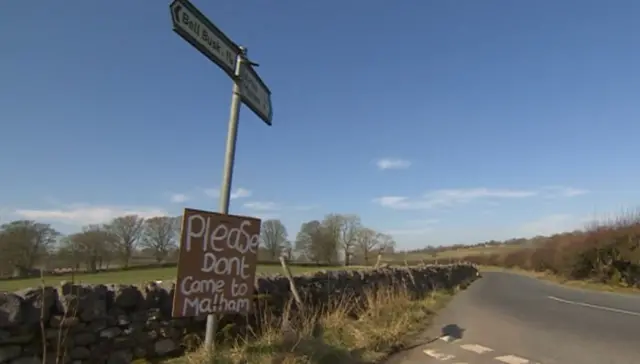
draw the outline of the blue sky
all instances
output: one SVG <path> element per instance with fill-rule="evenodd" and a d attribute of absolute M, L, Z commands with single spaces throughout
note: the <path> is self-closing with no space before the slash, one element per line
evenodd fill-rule
<path fill-rule="evenodd" d="M 283 219 L 293 238 L 301 222 L 332 212 L 358 213 L 370 227 L 392 233 L 402 249 L 546 233 L 582 226 L 585 220 L 636 206 L 640 198 L 638 161 L 640 124 L 640 2 L 632 0 L 509 1 L 505 0 L 465 1 L 255 1 L 198 1 L 193 3 L 237 43 L 248 46 L 250 57 L 261 65 L 257 71 L 273 91 L 274 123 L 269 128 L 246 107 L 242 107 L 231 212 Z M 91 1 L 69 0 L 62 2 L 11 1 L 4 4 L 0 17 L 0 161 L 4 171 L 0 180 L 0 220 L 26 217 L 50 222 L 65 232 L 128 212 L 150 216 L 163 213 L 178 214 L 183 206 L 217 210 L 216 189 L 220 183 L 232 83 L 227 75 L 172 31 L 167 1 Z"/>

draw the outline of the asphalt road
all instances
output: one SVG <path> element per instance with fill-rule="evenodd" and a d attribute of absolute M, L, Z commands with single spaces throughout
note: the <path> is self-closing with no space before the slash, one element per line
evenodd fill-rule
<path fill-rule="evenodd" d="M 469 364 L 636 364 L 640 363 L 640 295 L 606 293 L 570 288 L 516 274 L 499 272 L 488 272 L 466 290 L 459 293 L 437 317 L 428 336 L 441 338 L 398 354 L 390 359 L 389 364 L 434 363 Z"/>

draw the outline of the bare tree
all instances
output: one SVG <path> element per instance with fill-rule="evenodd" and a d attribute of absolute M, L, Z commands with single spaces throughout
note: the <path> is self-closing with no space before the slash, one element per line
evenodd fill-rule
<path fill-rule="evenodd" d="M 352 255 L 354 254 L 353 248 L 357 242 L 358 234 L 362 226 L 360 217 L 354 214 L 349 215 L 337 215 L 339 219 L 340 233 L 339 238 L 339 242 L 343 252 L 346 266 L 350 265 Z"/>
<path fill-rule="evenodd" d="M 390 254 L 394 252 L 395 251 L 396 243 L 392 236 L 388 234 L 379 233 L 377 237 L 378 241 L 378 246 L 380 253 L 385 253 Z"/>
<path fill-rule="evenodd" d="M 144 218 L 137 215 L 127 215 L 125 216 L 117 217 L 112 220 L 108 226 L 109 230 L 117 239 L 117 245 L 122 261 L 124 268 L 128 267 L 131 258 L 143 231 L 144 223 Z"/>
<path fill-rule="evenodd" d="M 268 254 L 270 259 L 277 260 L 283 250 L 287 241 L 287 236 L 288 236 L 286 228 L 280 220 L 274 219 L 262 221 L 261 234 L 261 239 L 265 250 Z"/>
<path fill-rule="evenodd" d="M 294 245 L 294 249 L 300 256 L 312 261 L 318 262 L 312 251 L 313 237 L 320 225 L 320 221 L 315 220 L 303 223 L 302 223 L 299 231 L 296 237 Z"/>
<path fill-rule="evenodd" d="M 33 269 L 42 257 L 48 254 L 49 250 L 55 243 L 60 234 L 48 224 L 40 223 L 29 220 L 16 220 L 0 226 L 0 251 L 2 251 L 0 261 L 0 265 L 7 268 L 14 267 L 25 269 Z"/>
<path fill-rule="evenodd" d="M 357 238 L 357 249 L 362 255 L 365 265 L 369 265 L 370 254 L 377 246 L 380 242 L 378 238 L 379 238 L 378 233 L 372 229 L 366 227 L 359 230 Z"/>
<path fill-rule="evenodd" d="M 331 264 L 338 260 L 338 252 L 340 248 L 340 242 L 344 220 L 342 216 L 338 214 L 327 214 L 322 221 L 322 226 L 323 236 L 322 243 L 320 246 L 321 250 L 326 261 Z"/>
<path fill-rule="evenodd" d="M 83 227 L 81 232 L 73 234 L 67 237 L 63 246 L 67 252 L 68 257 L 73 261 L 74 268 L 78 268 L 80 262 L 84 263 L 88 271 L 93 272 L 102 267 L 103 263 L 111 258 L 117 241 L 115 236 L 103 225 L 90 225 Z"/>
<path fill-rule="evenodd" d="M 145 248 L 150 249 L 157 262 L 161 262 L 166 259 L 172 249 L 177 246 L 177 241 L 180 225 L 179 227 L 180 221 L 177 217 L 160 216 L 162 217 L 154 217 L 146 220 L 144 224 L 143 238 L 141 240 L 141 246 Z"/>
<path fill-rule="evenodd" d="M 283 248 L 282 255 L 289 261 L 293 259 L 293 245 L 291 241 L 289 240 L 287 240 L 283 246 Z"/>
<path fill-rule="evenodd" d="M 299 232 L 296 237 L 295 246 L 296 252 L 311 261 L 318 263 L 322 262 L 329 263 L 334 263 L 337 259 L 337 242 L 320 221 L 313 220 L 302 224 Z"/>

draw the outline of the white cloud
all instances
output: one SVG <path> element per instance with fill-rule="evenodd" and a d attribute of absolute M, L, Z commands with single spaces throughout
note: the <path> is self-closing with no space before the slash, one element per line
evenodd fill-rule
<path fill-rule="evenodd" d="M 562 197 L 572 197 L 584 194 L 588 192 L 586 190 L 568 187 L 546 187 L 541 189 L 522 190 L 514 189 L 500 189 L 480 188 L 458 189 L 443 189 L 430 191 L 418 198 L 414 199 L 404 196 L 385 196 L 376 198 L 372 201 L 384 207 L 400 210 L 411 210 L 428 209 L 440 207 L 449 207 L 469 202 L 480 199 L 489 199 L 492 204 L 497 204 L 496 199 L 517 199 L 528 198 L 538 196 L 543 196 L 551 198 Z"/>
<path fill-rule="evenodd" d="M 419 209 L 426 209 L 440 207 L 447 207 L 483 198 L 523 198 L 537 195 L 537 191 L 498 189 L 475 188 L 470 189 L 444 189 L 431 191 L 426 193 L 420 198 L 412 200 L 407 197 L 401 196 L 386 196 L 374 199 L 374 202 L 388 208 L 404 210 Z"/>
<path fill-rule="evenodd" d="M 265 202 L 256 201 L 252 202 L 248 202 L 243 204 L 244 207 L 251 210 L 260 211 L 272 211 L 279 210 L 280 206 L 277 204 L 273 202 Z"/>
<path fill-rule="evenodd" d="M 372 201 L 381 205 L 381 206 L 388 207 L 396 209 L 410 209 L 413 205 L 407 197 L 399 196 L 384 196 L 382 197 L 376 198 Z"/>
<path fill-rule="evenodd" d="M 252 196 L 252 191 L 245 188 L 240 187 L 231 191 L 230 199 L 234 200 L 232 199 L 244 198 Z M 214 198 L 218 198 L 220 194 L 220 193 L 219 189 L 205 189 L 204 192 L 207 196 Z"/>
<path fill-rule="evenodd" d="M 583 195 L 589 193 L 589 191 L 585 189 L 582 189 L 570 187 L 555 186 L 551 186 L 543 189 L 545 194 L 545 197 L 549 198 L 568 197 L 573 197 Z"/>
<path fill-rule="evenodd" d="M 234 191 L 232 191 L 230 198 L 233 199 L 240 198 L 244 198 L 249 197 L 252 195 L 252 191 L 243 188 L 239 188 Z"/>
<path fill-rule="evenodd" d="M 79 225 L 105 223 L 116 217 L 125 215 L 134 214 L 147 218 L 152 217 L 169 215 L 165 209 L 150 207 L 129 207 L 101 206 L 75 205 L 69 207 L 58 209 L 17 209 L 14 214 L 28 219 L 54 221 L 68 224 Z"/>
<path fill-rule="evenodd" d="M 383 159 L 379 159 L 376 163 L 377 167 L 381 170 L 392 169 L 405 169 L 410 167 L 412 163 L 410 161 L 401 159 L 387 158 L 381 158 Z"/>
<path fill-rule="evenodd" d="M 536 195 L 537 191 L 525 190 L 495 189 L 481 188 L 473 188 L 471 189 L 446 189 L 438 190 L 424 194 L 428 198 L 445 199 L 463 201 L 480 198 L 494 197 L 499 198 L 517 198 L 528 197 Z"/>
<path fill-rule="evenodd" d="M 181 193 L 175 193 L 170 196 L 170 201 L 174 203 L 181 203 L 189 200 L 189 196 L 186 195 Z"/>

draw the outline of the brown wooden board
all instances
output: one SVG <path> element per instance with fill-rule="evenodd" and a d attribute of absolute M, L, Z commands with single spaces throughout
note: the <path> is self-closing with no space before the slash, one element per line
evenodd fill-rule
<path fill-rule="evenodd" d="M 208 314 L 223 313 L 246 313 L 251 311 L 260 235 L 261 220 L 256 218 L 223 214 L 186 208 L 183 212 L 176 287 L 173 299 L 172 316 L 179 317 L 204 316 Z"/>

